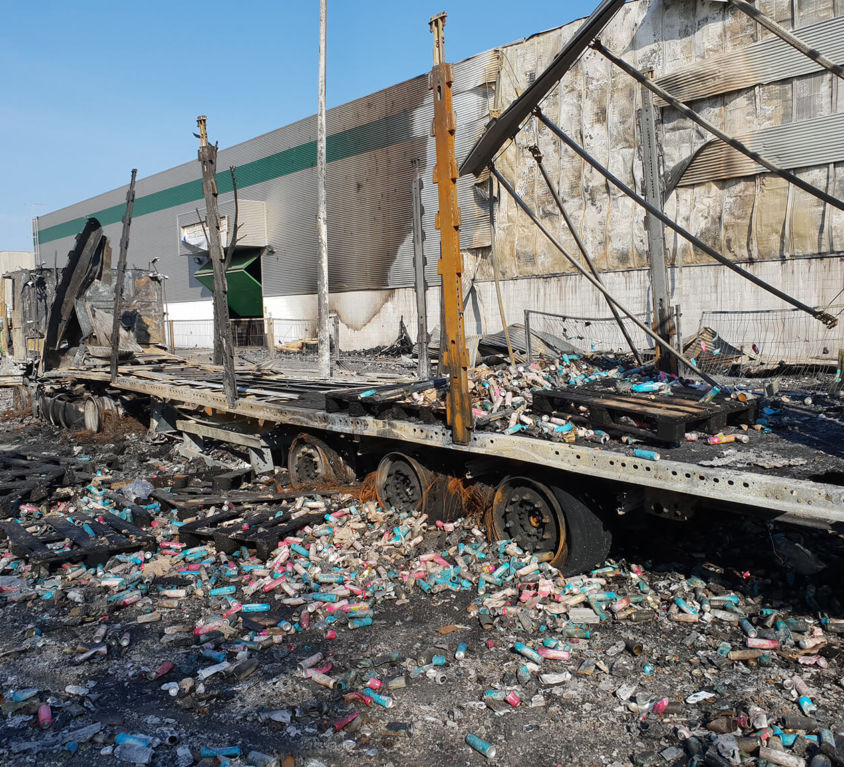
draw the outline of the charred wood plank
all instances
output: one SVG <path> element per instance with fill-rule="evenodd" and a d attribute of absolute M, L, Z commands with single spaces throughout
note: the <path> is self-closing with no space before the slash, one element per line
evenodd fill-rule
<path fill-rule="evenodd" d="M 48 548 L 40 539 L 25 529 L 23 525 L 13 521 L 0 522 L 0 529 L 8 540 L 11 552 L 20 557 L 33 557 L 39 559 L 45 559 L 53 556 L 54 552 Z"/>
<path fill-rule="evenodd" d="M 91 550 L 99 545 L 96 540 L 80 527 L 72 523 L 65 517 L 58 515 L 50 515 L 43 518 L 43 522 L 51 526 L 56 532 L 72 541 L 83 549 Z"/>

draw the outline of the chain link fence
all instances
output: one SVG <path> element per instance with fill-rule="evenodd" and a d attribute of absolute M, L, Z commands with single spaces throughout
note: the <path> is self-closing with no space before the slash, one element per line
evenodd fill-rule
<path fill-rule="evenodd" d="M 619 326 L 614 317 L 579 317 L 525 309 L 524 316 L 525 331 L 528 346 L 527 351 L 529 360 L 538 355 L 555 356 L 558 349 L 564 346 L 557 341 L 561 341 L 582 353 L 629 353 L 630 349 Z M 625 324 L 625 329 L 636 347 L 643 351 L 653 349 L 654 343 L 650 337 L 628 320 Z M 641 314 L 635 317 L 645 324 L 649 323 L 649 315 Z"/>
<path fill-rule="evenodd" d="M 844 304 L 827 307 L 828 312 L 843 319 L 835 328 L 829 328 L 801 310 L 704 311 L 696 332 L 684 339 L 684 352 L 700 371 L 721 377 L 740 378 L 761 376 L 803 389 L 825 391 L 837 376 L 841 376 L 844 350 Z M 581 353 L 626 353 L 629 349 L 614 317 L 577 317 L 526 309 L 524 314 L 529 359 L 541 356 L 559 356 L 566 343 Z M 638 350 L 653 351 L 654 343 L 645 333 L 628 321 L 625 327 Z M 649 324 L 649 315 L 636 316 L 642 323 Z"/>
<path fill-rule="evenodd" d="M 235 348 L 251 349 L 262 348 L 283 350 L 288 346 L 290 351 L 300 351 L 299 344 L 316 337 L 316 321 L 309 319 L 275 318 L 231 319 L 233 339 Z M 213 348 L 214 334 L 214 323 L 212 319 L 194 320 L 168 320 L 168 343 L 171 350 L 180 349 L 208 350 Z"/>
<path fill-rule="evenodd" d="M 697 367 L 709 373 L 743 377 L 764 376 L 773 379 L 795 379 L 801 381 L 801 388 L 824 388 L 828 386 L 840 365 L 841 354 L 844 349 L 844 326 L 841 321 L 835 328 L 829 328 L 804 312 L 796 310 L 707 311 L 702 314 L 697 334 L 686 344 L 688 355 L 694 359 Z M 844 305 L 828 307 L 827 311 L 835 316 L 844 315 Z"/>

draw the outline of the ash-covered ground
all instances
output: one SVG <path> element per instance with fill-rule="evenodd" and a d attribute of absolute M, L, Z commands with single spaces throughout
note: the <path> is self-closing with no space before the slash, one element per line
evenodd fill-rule
<path fill-rule="evenodd" d="M 438 526 L 388 511 L 352 487 L 344 494 L 303 493 L 273 506 L 293 515 L 310 508 L 330 516 L 288 536 L 267 562 L 251 552 L 223 555 L 210 540 L 194 550 L 179 543 L 179 518 L 162 503 L 150 509 L 154 546 L 109 558 L 103 567 L 38 567 L 0 543 L 1 690 L 4 725 L 0 738 L 0 763 L 9 765 L 224 764 L 266 764 L 256 751 L 287 765 L 478 765 L 488 760 L 465 742 L 473 734 L 495 749 L 494 764 L 555 765 L 809 764 L 840 763 L 844 755 L 844 598 L 841 593 L 844 558 L 841 535 L 702 510 L 687 524 L 630 514 L 614 520 L 612 560 L 594 571 L 566 578 L 511 545 L 488 542 L 476 520 Z M 58 457 L 71 471 L 68 485 L 50 487 L 47 497 L 9 511 L 36 533 L 45 514 L 86 509 L 100 515 L 130 504 L 104 502 L 128 483 L 186 474 L 197 498 L 212 494 L 213 476 L 223 470 L 182 458 L 168 438 L 149 438 L 138 424 L 124 421 L 102 436 L 62 431 L 20 414 L 5 414 L 0 433 L 4 454 Z M 279 490 L 258 479 L 237 492 Z M 154 499 L 135 497 L 134 504 L 154 506 Z M 309 672 L 299 665 L 319 652 Z M 235 465 L 223 452 L 214 458 Z M 199 515 L 221 510 L 213 504 Z"/>

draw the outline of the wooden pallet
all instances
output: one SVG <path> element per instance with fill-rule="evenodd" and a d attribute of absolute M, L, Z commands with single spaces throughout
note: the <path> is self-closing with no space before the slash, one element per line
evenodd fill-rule
<path fill-rule="evenodd" d="M 21 502 L 37 503 L 49 497 L 54 488 L 90 478 L 90 473 L 81 475 L 56 456 L 40 454 L 30 454 L 20 451 L 0 452 L 0 517 L 12 516 Z"/>
<path fill-rule="evenodd" d="M 279 508 L 247 512 L 232 510 L 226 511 L 182 525 L 179 529 L 179 540 L 189 547 L 201 546 L 205 543 L 213 542 L 217 550 L 232 555 L 243 546 L 255 550 L 259 559 L 267 559 L 286 536 L 308 525 L 320 524 L 323 520 L 325 512 L 306 513 L 293 518 L 290 510 L 284 509 L 280 515 Z"/>
<path fill-rule="evenodd" d="M 72 520 L 65 515 L 53 514 L 27 525 L 12 521 L 0 521 L 0 533 L 8 539 L 11 552 L 17 556 L 29 559 L 32 564 L 56 566 L 66 563 L 82 562 L 89 567 L 105 564 L 113 554 L 145 548 L 154 548 L 155 538 L 133 524 L 125 521 L 110 512 L 104 511 L 95 515 L 88 513 L 74 513 Z M 25 528 L 37 526 L 40 530 L 36 535 Z M 93 538 L 83 527 L 86 523 L 94 533 Z M 60 543 L 66 544 L 60 548 L 53 546 Z"/>
<path fill-rule="evenodd" d="M 277 493 L 269 492 L 239 491 L 231 491 L 225 494 L 215 494 L 207 487 L 188 487 L 178 491 L 162 489 L 155 489 L 151 494 L 151 498 L 160 502 L 163 509 L 174 510 L 180 520 L 191 518 L 204 509 L 213 506 L 221 506 L 224 502 L 234 506 L 250 506 L 278 502 L 297 497 L 302 493 L 290 492 Z"/>
<path fill-rule="evenodd" d="M 421 405 L 409 401 L 409 394 L 444 385 L 447 379 L 432 379 L 427 381 L 411 383 L 392 384 L 381 386 L 327 391 L 325 395 L 325 405 L 327 412 L 345 412 L 354 417 L 370 416 L 387 420 L 391 419 L 414 420 L 432 424 L 444 421 L 445 409 L 441 404 Z"/>
<path fill-rule="evenodd" d="M 744 402 L 721 396 L 710 402 L 699 402 L 700 392 L 689 389 L 673 390 L 673 395 L 620 394 L 603 390 L 592 390 L 584 387 L 574 390 L 541 390 L 533 393 L 533 408 L 535 412 L 571 416 L 583 416 L 592 428 L 603 430 L 611 434 L 623 433 L 668 444 L 682 442 L 687 431 L 701 431 L 712 434 L 718 433 L 729 425 L 751 424 L 755 421 L 757 404 L 755 400 Z M 621 421 L 625 417 L 635 422 L 635 426 Z M 582 406 L 588 409 L 586 414 L 581 411 Z"/>

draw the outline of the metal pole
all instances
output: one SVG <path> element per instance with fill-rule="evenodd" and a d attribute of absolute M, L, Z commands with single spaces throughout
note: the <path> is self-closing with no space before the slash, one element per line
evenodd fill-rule
<path fill-rule="evenodd" d="M 530 323 L 530 310 L 526 309 L 524 311 L 524 319 L 525 339 L 527 362 L 532 363 L 532 345 Z"/>
<path fill-rule="evenodd" d="M 675 331 L 675 343 L 676 347 L 679 351 L 683 351 L 683 339 L 681 319 L 682 315 L 680 304 L 675 304 L 673 307 L 673 319 Z M 678 372 L 682 375 L 684 372 L 681 368 Z"/>
<path fill-rule="evenodd" d="M 492 265 L 499 312 L 509 356 L 511 366 L 515 368 L 515 360 L 508 325 L 506 319 L 500 284 L 500 275 L 495 250 L 495 231 L 494 208 L 494 192 L 492 175 L 489 179 L 489 212 L 491 241 L 490 256 Z"/>
<path fill-rule="evenodd" d="M 748 280 L 786 302 L 811 315 L 831 328 L 837 326 L 837 319 L 826 312 L 812 308 L 745 270 L 721 254 L 679 225 L 632 190 L 581 147 L 538 109 L 534 112 L 540 120 L 567 145 L 615 186 L 654 216 L 686 239 L 693 245 L 717 261 Z"/>
<path fill-rule="evenodd" d="M 727 0 L 734 6 L 752 18 L 775 35 L 818 64 L 844 80 L 844 67 L 839 66 L 816 50 L 811 48 L 757 8 L 744 0 Z"/>
<path fill-rule="evenodd" d="M 431 376 L 430 363 L 428 352 L 427 313 L 425 268 L 426 262 L 424 250 L 424 232 L 422 226 L 422 218 L 423 210 L 421 198 L 421 192 L 423 183 L 419 168 L 419 161 L 413 159 L 414 177 L 411 183 L 412 187 L 412 228 L 415 274 L 415 283 L 417 318 L 417 338 L 418 376 L 420 380 L 428 380 Z"/>
<path fill-rule="evenodd" d="M 129 232 L 135 195 L 135 186 L 137 169 L 132 169 L 130 184 L 127 191 L 126 206 L 123 218 L 123 223 L 114 291 L 113 319 L 111 341 L 110 379 L 112 383 L 116 380 L 118 369 L 120 321 L 122 309 L 126 266 L 129 238 Z"/>
<path fill-rule="evenodd" d="M 647 212 L 645 222 L 648 241 L 648 258 L 652 298 L 653 324 L 658 334 L 670 345 L 673 340 L 672 314 L 669 295 L 664 242 L 664 229 L 659 219 Z M 641 145 L 644 174 L 643 181 L 645 199 L 654 207 L 662 211 L 663 207 L 663 196 L 659 162 L 659 152 L 656 133 L 656 121 L 650 92 L 643 87 L 641 92 L 642 106 L 638 116 L 641 134 Z M 662 354 L 660 347 L 656 347 L 656 361 L 657 368 L 677 374 L 676 359 Z"/>
<path fill-rule="evenodd" d="M 719 386 L 716 380 L 696 367 L 685 357 L 668 344 L 654 332 L 638 320 L 632 312 L 619 303 L 600 281 L 596 279 L 568 253 L 507 181 L 501 175 L 494 166 L 490 165 L 490 172 L 495 176 L 521 209 L 527 214 L 540 230 L 571 264 L 598 290 L 622 312 L 628 316 L 632 322 L 668 352 L 696 371 L 705 381 L 715 387 Z"/>
<path fill-rule="evenodd" d="M 276 351 L 274 327 L 274 320 L 271 316 L 264 319 L 265 327 L 265 339 L 266 345 L 270 359 L 276 358 Z"/>
<path fill-rule="evenodd" d="M 556 189 L 552 184 L 542 161 L 543 157 L 537 146 L 530 146 L 529 150 L 537 163 L 548 188 L 556 204 L 584 259 L 595 278 L 603 283 L 599 273 L 575 227 Z M 638 365 L 642 365 L 643 361 L 624 325 L 622 320 L 612 302 L 607 303 Z"/>
<path fill-rule="evenodd" d="M 614 64 L 668 104 L 718 138 L 732 148 L 748 157 L 769 171 L 827 203 L 844 211 L 844 202 L 805 181 L 789 171 L 777 166 L 736 139 L 731 137 L 652 81 L 652 80 L 604 47 L 599 41 L 595 41 L 591 46 Z"/>
<path fill-rule="evenodd" d="M 327 236 L 326 185 L 326 41 L 327 15 L 327 0 L 320 0 L 319 58 L 318 75 L 317 155 L 317 228 L 319 253 L 317 281 L 318 347 L 318 369 L 320 378 L 329 378 L 331 374 L 329 299 L 328 249 Z"/>

